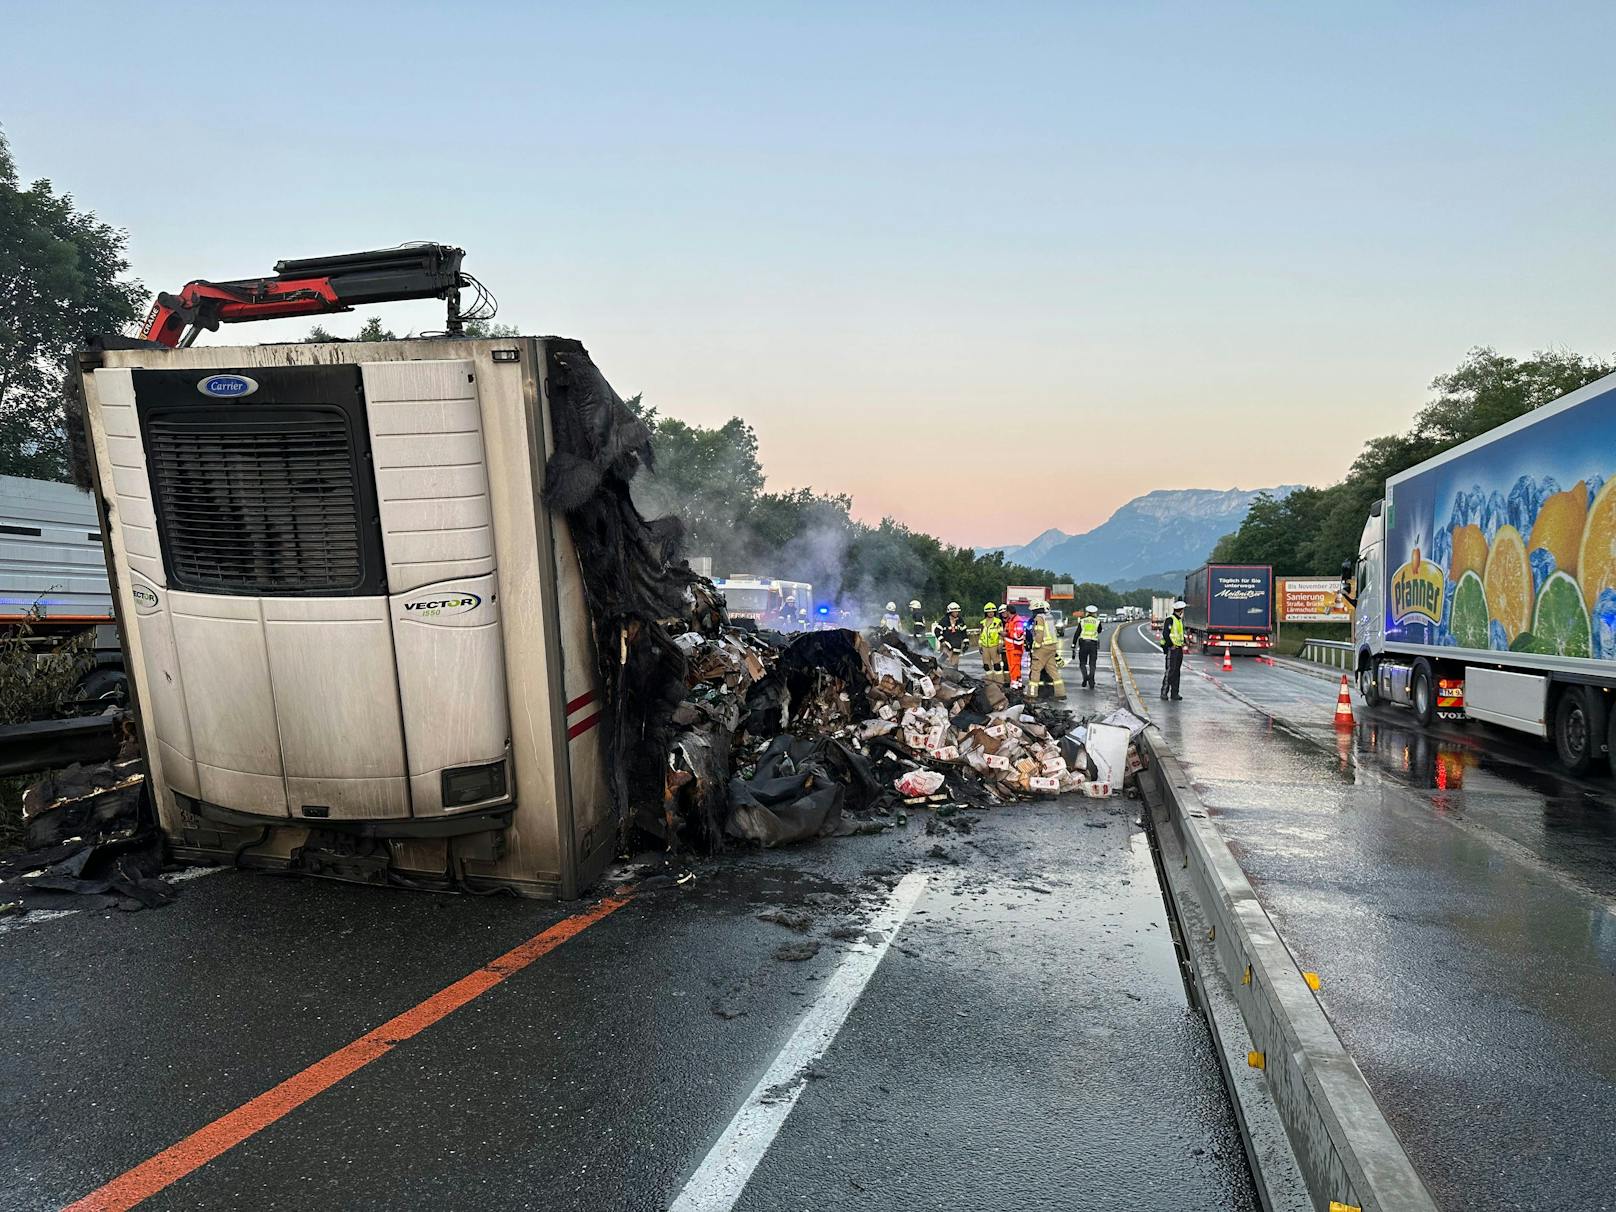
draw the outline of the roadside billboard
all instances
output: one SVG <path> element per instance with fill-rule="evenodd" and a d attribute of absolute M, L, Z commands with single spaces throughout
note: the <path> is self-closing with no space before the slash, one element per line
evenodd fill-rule
<path fill-rule="evenodd" d="M 1281 622 L 1346 622 L 1351 620 L 1351 612 L 1342 597 L 1343 581 L 1339 578 L 1285 578 L 1280 581 Z"/>

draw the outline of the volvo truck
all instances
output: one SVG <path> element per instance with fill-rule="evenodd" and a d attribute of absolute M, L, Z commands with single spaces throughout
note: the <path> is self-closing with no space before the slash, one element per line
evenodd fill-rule
<path fill-rule="evenodd" d="M 1405 705 L 1427 726 L 1440 717 L 1481 721 L 1551 740 L 1567 769 L 1579 774 L 1616 754 L 1612 697 L 1616 688 L 1616 397 L 1616 374 L 1577 390 L 1390 478 L 1366 521 L 1356 561 L 1343 570 L 1354 586 L 1356 666 L 1359 689 L 1367 701 Z"/>

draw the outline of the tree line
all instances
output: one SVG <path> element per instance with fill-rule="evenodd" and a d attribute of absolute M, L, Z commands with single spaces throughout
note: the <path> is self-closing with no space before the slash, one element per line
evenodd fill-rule
<path fill-rule="evenodd" d="M 1382 497 L 1386 479 L 1615 371 L 1616 361 L 1559 350 L 1540 351 L 1525 359 L 1510 358 L 1487 346 L 1472 349 L 1453 372 L 1438 375 L 1431 383 L 1432 398 L 1418 411 L 1408 432 L 1369 439 L 1341 481 L 1323 488 L 1305 487 L 1279 499 L 1265 493 L 1256 498 L 1238 530 L 1220 539 L 1208 557 L 1213 562 L 1271 564 L 1277 575 L 1334 575 L 1357 554 L 1362 531 L 1373 503 Z"/>
<path fill-rule="evenodd" d="M 737 416 L 716 427 L 693 425 L 663 414 L 637 396 L 627 403 L 652 428 L 655 469 L 634 482 L 638 506 L 649 515 L 675 514 L 685 522 L 687 554 L 711 559 L 717 575 L 745 573 L 810 582 L 818 603 L 868 619 L 891 600 L 906 612 L 909 600 L 919 600 L 929 619 L 938 616 L 948 601 L 959 601 L 965 614 L 976 618 L 987 601 L 1000 602 L 1008 585 L 1051 585 L 1073 581 L 1068 574 L 1007 561 L 1001 553 L 976 554 L 972 548 L 956 546 L 887 517 L 872 525 L 852 517 L 853 498 L 843 493 L 821 493 L 810 487 L 769 492 L 753 427 Z M 1149 604 L 1149 590 L 1120 594 L 1101 584 L 1083 583 L 1075 586 L 1075 603 L 1111 610 L 1124 603 Z"/>

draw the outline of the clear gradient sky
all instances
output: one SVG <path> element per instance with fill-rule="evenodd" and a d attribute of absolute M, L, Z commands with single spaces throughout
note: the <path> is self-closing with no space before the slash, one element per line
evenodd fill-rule
<path fill-rule="evenodd" d="M 1078 532 L 1149 488 L 1257 486 L 1338 479 L 1366 437 L 1404 427 L 1432 378 L 1480 343 L 1518 354 L 1553 344 L 1595 354 L 1616 349 L 1616 74 L 1610 67 L 1616 4 L 1422 4 L 586 5 L 351 3 L 103 5 L 6 3 L 0 45 L 0 120 L 25 177 L 46 176 L 129 233 L 135 272 L 151 288 L 269 271 L 275 260 L 429 239 L 458 244 L 522 330 L 581 337 L 616 387 L 695 423 L 741 414 L 756 426 L 770 485 L 851 492 L 861 517 L 892 516 L 960 543 L 1022 542 L 1050 525 Z M 442 324 L 436 305 L 408 304 L 382 313 L 398 328 Z M 285 339 L 302 325 L 241 329 L 243 339 Z"/>

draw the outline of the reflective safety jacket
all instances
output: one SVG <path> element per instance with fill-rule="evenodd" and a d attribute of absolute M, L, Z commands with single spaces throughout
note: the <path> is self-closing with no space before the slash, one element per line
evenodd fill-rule
<path fill-rule="evenodd" d="M 1175 615 L 1169 617 L 1164 628 L 1164 636 L 1169 647 L 1183 648 L 1185 644 L 1185 629 L 1182 617 Z"/>
<path fill-rule="evenodd" d="M 1085 616 L 1080 623 L 1080 639 L 1092 641 L 1098 639 L 1102 629 L 1100 619 L 1094 616 Z"/>
<path fill-rule="evenodd" d="M 1026 618 L 1020 615 L 1012 614 L 1005 624 L 1006 643 L 1021 644 L 1024 640 L 1028 626 Z"/>
<path fill-rule="evenodd" d="M 1038 615 L 1033 625 L 1030 643 L 1031 647 L 1035 649 L 1054 645 L 1058 643 L 1057 631 L 1047 615 Z"/>
<path fill-rule="evenodd" d="M 983 616 L 979 638 L 979 644 L 984 647 L 997 647 L 1002 643 L 1003 635 L 1001 622 L 996 614 Z"/>

